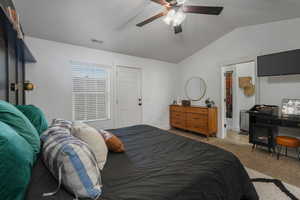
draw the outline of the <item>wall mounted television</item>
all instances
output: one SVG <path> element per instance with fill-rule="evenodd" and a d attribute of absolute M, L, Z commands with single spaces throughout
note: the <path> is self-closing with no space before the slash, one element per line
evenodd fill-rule
<path fill-rule="evenodd" d="M 257 59 L 257 73 L 259 77 L 268 76 L 278 76 L 285 75 L 300 74 L 300 49 L 296 49 L 298 50 L 294 50 L 283 52 L 267 55 L 259 56 Z"/>

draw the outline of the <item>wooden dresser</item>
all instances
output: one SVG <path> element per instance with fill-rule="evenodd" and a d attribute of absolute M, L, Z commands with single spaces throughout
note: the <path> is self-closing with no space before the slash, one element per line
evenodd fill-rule
<path fill-rule="evenodd" d="M 198 133 L 208 136 L 212 136 L 217 134 L 218 121 L 217 108 L 215 107 L 211 108 L 195 106 L 186 106 L 188 107 L 177 105 L 170 105 L 170 123 L 171 127 L 176 128 L 187 130 Z"/>

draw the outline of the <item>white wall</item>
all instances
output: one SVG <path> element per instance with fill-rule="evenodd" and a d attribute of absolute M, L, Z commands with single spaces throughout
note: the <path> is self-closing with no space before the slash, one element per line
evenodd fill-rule
<path fill-rule="evenodd" d="M 176 87 L 174 85 L 177 79 L 178 66 L 174 64 L 153 60 L 119 54 L 76 46 L 28 37 L 27 42 L 30 48 L 38 62 L 35 64 L 28 64 L 26 68 L 26 79 L 32 81 L 37 87 L 35 90 L 27 94 L 27 104 L 35 104 L 44 110 L 49 121 L 50 119 L 57 118 L 72 119 L 72 99 L 71 94 L 72 86 L 70 61 L 78 61 L 87 63 L 102 64 L 112 66 L 113 72 L 118 65 L 122 66 L 137 67 L 142 69 L 143 79 L 142 83 L 143 103 L 143 123 L 157 126 L 163 128 L 169 128 L 169 118 L 168 105 L 171 103 L 175 96 Z M 114 109 L 112 115 L 112 120 L 93 122 L 92 125 L 98 128 L 114 128 Z M 113 86 L 113 103 L 115 102 L 114 85 Z"/>
<path fill-rule="evenodd" d="M 284 98 L 289 98 L 294 99 L 292 98 L 300 99 L 300 75 L 288 75 L 290 76 L 269 77 L 264 77 L 260 78 L 261 85 L 260 90 L 261 88 L 261 97 L 260 99 L 261 103 L 266 104 L 277 105 L 281 105 L 281 100 Z M 263 92 L 265 91 L 266 93 Z"/>
<path fill-rule="evenodd" d="M 267 24 L 245 27 L 237 29 L 221 38 L 180 63 L 180 78 L 179 95 L 183 95 L 183 87 L 185 82 L 189 77 L 197 75 L 205 79 L 207 83 L 208 88 L 206 97 L 211 97 L 219 107 L 221 104 L 221 98 L 220 67 L 226 65 L 233 64 L 242 61 L 248 61 L 255 58 L 256 56 L 276 52 L 300 48 L 300 18 L 296 19 L 276 22 Z M 280 102 L 283 97 L 300 98 L 299 88 L 300 78 L 291 77 L 287 77 L 285 81 L 289 84 L 282 84 L 272 79 L 268 81 L 262 80 L 259 95 L 262 103 L 270 104 L 275 103 L 272 101 Z M 219 136 L 222 137 L 220 133 L 221 127 L 221 123 L 219 125 Z M 219 122 L 221 122 L 221 116 L 219 114 Z M 203 101 L 197 104 L 203 105 Z M 277 86 L 278 91 L 274 91 Z"/>

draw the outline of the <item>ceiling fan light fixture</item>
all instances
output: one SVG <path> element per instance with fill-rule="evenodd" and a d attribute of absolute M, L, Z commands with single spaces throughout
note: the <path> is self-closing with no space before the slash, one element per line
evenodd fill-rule
<path fill-rule="evenodd" d="M 186 14 L 190 13 L 192 14 L 213 15 L 220 15 L 225 7 L 217 6 L 202 6 L 184 5 L 186 4 L 188 0 L 149 0 L 155 3 L 160 4 L 164 9 L 165 10 L 161 12 L 135 25 L 138 27 L 142 27 L 160 18 L 168 25 L 172 27 L 176 35 L 177 34 L 183 32 L 181 24 L 183 23 L 186 18 Z"/>
<path fill-rule="evenodd" d="M 184 20 L 185 20 L 186 16 L 186 14 L 180 10 L 179 9 L 173 19 L 173 24 L 171 24 L 175 27 L 181 25 Z"/>
<path fill-rule="evenodd" d="M 172 11 L 171 9 L 163 20 L 167 25 L 171 25 L 174 18 L 176 14 L 175 10 L 172 9 Z"/>

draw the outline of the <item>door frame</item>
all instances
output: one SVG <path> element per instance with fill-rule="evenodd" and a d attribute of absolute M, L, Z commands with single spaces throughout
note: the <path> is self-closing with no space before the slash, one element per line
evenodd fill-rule
<path fill-rule="evenodd" d="M 227 71 L 234 71 L 234 73 L 233 77 L 237 76 L 236 75 L 236 68 L 230 66 L 235 65 L 241 64 L 243 63 L 254 62 L 255 68 L 255 74 L 256 78 L 255 83 L 255 104 L 258 104 L 260 101 L 260 81 L 258 76 L 257 75 L 257 57 L 253 58 L 248 58 L 239 60 L 235 62 L 231 62 L 221 65 L 221 72 L 220 76 L 221 80 L 221 95 L 220 93 L 221 99 L 221 110 L 220 108 L 221 114 L 221 132 L 220 137 L 223 139 L 225 139 L 227 135 L 227 128 L 225 127 L 226 121 L 225 122 L 226 116 L 226 110 L 225 112 L 226 105 L 224 101 L 225 97 L 225 78 L 224 73 Z M 233 97 L 233 104 L 235 100 Z M 231 69 L 234 68 L 234 70 Z"/>
<path fill-rule="evenodd" d="M 119 128 L 120 127 L 118 114 L 119 110 L 119 103 L 118 105 L 119 97 L 119 91 L 118 84 L 119 86 L 118 70 L 119 68 L 123 68 L 139 70 L 140 74 L 140 93 L 142 101 L 141 111 L 140 116 L 141 123 L 143 123 L 143 107 L 144 109 L 142 87 L 143 87 L 142 82 L 143 84 L 143 72 L 142 68 L 138 67 L 132 67 L 121 65 L 116 65 L 115 74 L 115 95 L 114 112 L 115 119 L 114 122 L 114 126 L 115 128 Z"/>

